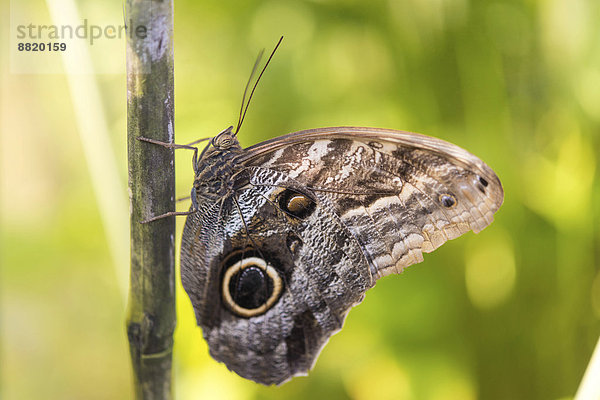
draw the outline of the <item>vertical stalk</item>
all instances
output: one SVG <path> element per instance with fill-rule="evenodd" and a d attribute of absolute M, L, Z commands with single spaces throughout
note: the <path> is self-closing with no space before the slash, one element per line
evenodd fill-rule
<path fill-rule="evenodd" d="M 174 210 L 174 159 L 173 150 L 139 141 L 135 138 L 142 136 L 165 142 L 173 142 L 174 81 L 173 70 L 173 0 L 127 0 L 126 8 L 127 40 L 127 119 L 131 240 L 131 270 L 127 322 L 127 330 L 133 369 L 135 395 L 137 399 L 170 399 L 172 395 L 171 377 L 173 334 L 176 322 L 175 306 L 174 239 L 175 223 L 173 216 L 145 224 L 139 222 L 154 216 Z"/>

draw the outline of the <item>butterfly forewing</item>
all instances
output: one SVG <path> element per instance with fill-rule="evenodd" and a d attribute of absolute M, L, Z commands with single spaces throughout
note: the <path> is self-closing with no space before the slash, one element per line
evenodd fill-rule
<path fill-rule="evenodd" d="M 400 270 L 407 266 L 423 260 L 422 252 L 430 252 L 445 242 L 471 230 L 478 232 L 490 224 L 503 199 L 503 191 L 499 180 L 492 170 L 479 159 L 461 148 L 443 141 L 418 134 L 380 129 L 342 127 L 298 132 L 249 148 L 243 163 L 281 172 L 334 203 L 336 214 L 340 217 L 374 263 L 372 267 L 377 278 Z"/>

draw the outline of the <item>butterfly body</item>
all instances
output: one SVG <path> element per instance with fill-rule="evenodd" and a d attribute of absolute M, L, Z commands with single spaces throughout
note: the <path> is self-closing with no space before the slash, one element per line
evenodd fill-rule
<path fill-rule="evenodd" d="M 185 223 L 181 253 L 182 282 L 190 298 L 212 356 L 240 375 L 263 384 L 279 384 L 310 369 L 329 337 L 340 329 L 348 312 L 382 276 L 400 272 L 407 266 L 423 260 L 423 254 L 470 230 L 478 232 L 491 222 L 503 199 L 502 187 L 494 172 L 478 158 L 452 144 L 413 133 L 371 128 L 337 127 L 297 132 L 243 149 L 229 128 L 214 138 L 196 162 L 192 212 Z"/>

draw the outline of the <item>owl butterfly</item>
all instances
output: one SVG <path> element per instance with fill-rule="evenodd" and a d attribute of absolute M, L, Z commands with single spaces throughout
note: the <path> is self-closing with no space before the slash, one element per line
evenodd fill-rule
<path fill-rule="evenodd" d="M 241 376 L 266 385 L 283 383 L 296 375 L 306 374 L 330 337 L 341 329 L 348 311 L 364 299 L 366 291 L 385 276 L 402 272 L 407 266 L 423 261 L 424 254 L 469 231 L 479 232 L 491 223 L 503 200 L 503 190 L 497 175 L 477 157 L 450 143 L 418 134 L 393 130 L 358 127 L 333 127 L 296 132 L 243 149 L 231 126 L 212 139 L 194 163 L 195 177 L 192 192 L 192 205 L 183 230 L 181 253 L 181 276 L 212 356 Z"/>

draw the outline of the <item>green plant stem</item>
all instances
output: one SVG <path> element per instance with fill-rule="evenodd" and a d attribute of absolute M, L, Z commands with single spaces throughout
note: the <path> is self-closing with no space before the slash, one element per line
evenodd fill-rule
<path fill-rule="evenodd" d="M 171 375 L 173 340 L 173 332 L 176 324 L 175 301 L 174 244 L 175 217 L 164 218 L 144 225 L 140 221 L 174 210 L 174 150 L 136 140 L 141 136 L 165 142 L 173 142 L 173 95 L 174 89 L 173 66 L 173 2 L 169 0 L 127 0 L 125 20 L 127 24 L 127 120 L 131 231 L 131 261 L 130 292 L 128 301 L 127 330 L 133 369 L 135 395 L 137 399 L 168 399 L 172 397 Z"/>

